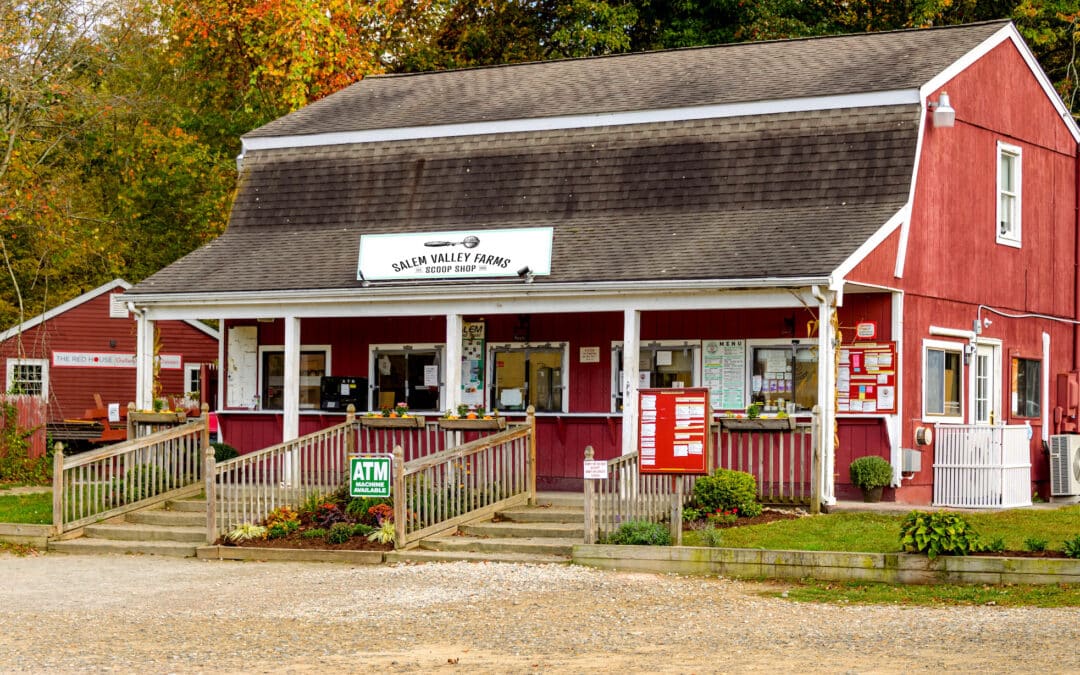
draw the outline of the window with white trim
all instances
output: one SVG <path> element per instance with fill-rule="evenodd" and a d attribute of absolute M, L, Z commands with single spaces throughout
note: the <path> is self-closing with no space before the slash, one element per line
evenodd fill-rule
<path fill-rule="evenodd" d="M 196 363 L 186 363 L 184 366 L 184 395 L 195 394 L 193 398 L 197 401 L 200 400 L 201 390 L 202 386 L 201 381 L 201 368 L 202 364 Z"/>
<path fill-rule="evenodd" d="M 541 344 L 529 343 L 513 343 L 491 346 L 489 350 L 491 369 L 489 407 L 502 411 L 523 411 L 531 404 L 537 412 L 567 412 L 568 397 L 566 396 L 568 376 L 568 343 Z"/>
<path fill-rule="evenodd" d="M 964 344 L 934 341 L 924 341 L 923 358 L 923 381 L 924 385 L 923 408 L 923 416 L 939 421 L 949 421 L 962 422 L 963 398 L 963 360 Z"/>
<path fill-rule="evenodd" d="M 371 383 L 372 392 L 371 409 L 376 410 L 393 407 L 403 401 L 413 411 L 438 411 L 442 410 L 443 356 L 443 345 L 426 344 L 422 345 L 371 345 Z"/>
<path fill-rule="evenodd" d="M 5 391 L 9 393 L 48 397 L 49 370 L 49 361 L 44 359 L 24 359 L 8 358 L 6 366 L 6 384 Z"/>
<path fill-rule="evenodd" d="M 677 340 L 641 342 L 639 349 L 639 388 L 698 387 L 700 367 L 700 341 L 694 342 Z M 621 412 L 623 405 L 623 346 L 621 342 L 614 342 L 612 348 L 612 412 Z"/>
<path fill-rule="evenodd" d="M 997 218 L 996 241 L 1001 244 L 1018 247 L 1021 245 L 1021 148 L 998 142 L 997 147 Z"/>
<path fill-rule="evenodd" d="M 316 409 L 320 408 L 321 384 L 322 377 L 330 374 L 330 346 L 325 345 L 317 346 L 302 346 L 300 351 L 299 366 L 299 409 Z M 259 347 L 261 404 L 262 409 L 279 410 L 284 408 L 285 353 L 283 347 Z"/>
<path fill-rule="evenodd" d="M 788 410 L 790 404 L 794 404 L 794 412 L 810 412 L 818 401 L 818 347 L 815 341 L 808 344 L 800 344 L 796 341 L 768 344 L 749 344 L 749 381 L 750 403 L 760 403 L 762 412 L 771 413 Z"/>

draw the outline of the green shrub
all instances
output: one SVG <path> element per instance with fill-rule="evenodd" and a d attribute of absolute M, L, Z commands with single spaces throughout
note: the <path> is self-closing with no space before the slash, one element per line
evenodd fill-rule
<path fill-rule="evenodd" d="M 985 544 L 980 546 L 984 550 L 994 552 L 1000 552 L 1005 551 L 1006 545 L 1003 537 L 997 537 Z"/>
<path fill-rule="evenodd" d="M 266 539 L 276 539 L 283 538 L 289 534 L 288 526 L 283 522 L 278 522 L 266 527 Z"/>
<path fill-rule="evenodd" d="M 353 533 L 353 525 L 345 522 L 339 522 L 334 524 L 330 527 L 326 537 L 327 542 L 331 544 L 341 544 L 347 542 Z"/>
<path fill-rule="evenodd" d="M 700 509 L 688 506 L 683 508 L 683 522 L 692 522 L 701 520 L 705 517 L 705 513 Z"/>
<path fill-rule="evenodd" d="M 1080 558 L 1080 535 L 1077 535 L 1071 539 L 1064 540 L 1063 549 L 1064 553 L 1070 558 Z"/>
<path fill-rule="evenodd" d="M 386 519 L 381 522 L 380 525 L 367 535 L 368 540 L 383 544 L 393 543 L 397 534 L 393 520 Z"/>
<path fill-rule="evenodd" d="M 239 456 L 239 452 L 232 446 L 225 443 L 214 442 L 210 444 L 214 449 L 215 461 L 220 462 L 237 457 Z"/>
<path fill-rule="evenodd" d="M 849 472 L 851 483 L 861 489 L 871 489 L 879 487 L 885 487 L 891 484 L 893 473 L 891 466 L 886 460 L 878 456 L 866 456 L 855 459 L 849 466 Z"/>
<path fill-rule="evenodd" d="M 267 528 L 249 523 L 243 523 L 228 533 L 226 537 L 229 541 L 238 542 L 261 539 L 267 535 Z"/>
<path fill-rule="evenodd" d="M 368 536 L 377 529 L 373 526 L 365 523 L 357 523 L 353 528 L 353 536 Z"/>
<path fill-rule="evenodd" d="M 1024 540 L 1025 550 L 1033 552 L 1042 552 L 1046 550 L 1048 543 L 1049 542 L 1045 539 L 1034 537 L 1029 537 Z"/>
<path fill-rule="evenodd" d="M 345 512 L 350 518 L 358 522 L 364 522 L 371 525 L 375 525 L 374 516 L 369 516 L 369 511 L 372 507 L 383 504 L 392 506 L 392 500 L 388 498 L 357 497 L 350 500 L 346 505 Z"/>
<path fill-rule="evenodd" d="M 327 530 L 320 528 L 313 528 L 302 531 L 300 535 L 302 539 L 312 539 L 323 538 L 327 536 Z"/>
<path fill-rule="evenodd" d="M 718 547 L 722 546 L 722 539 L 723 535 L 721 530 L 716 528 L 712 521 L 702 527 L 698 528 L 701 538 L 702 545 L 709 547 Z"/>
<path fill-rule="evenodd" d="M 268 528 L 280 523 L 288 527 L 292 528 L 287 531 L 291 532 L 299 526 L 299 517 L 296 511 L 288 506 L 283 506 L 275 509 L 268 514 L 265 520 L 265 524 Z"/>
<path fill-rule="evenodd" d="M 757 486 L 754 477 L 748 473 L 720 468 L 710 475 L 698 478 L 693 489 L 695 507 L 706 513 L 711 513 L 736 510 L 740 517 L 754 517 L 761 514 L 762 508 L 757 499 Z"/>
<path fill-rule="evenodd" d="M 963 555 L 981 550 L 976 533 L 964 519 L 956 513 L 911 511 L 901 525 L 900 544 L 904 551 L 918 553 L 926 553 L 931 560 L 940 555 Z"/>
<path fill-rule="evenodd" d="M 639 545 L 670 546 L 672 542 L 670 533 L 666 526 L 660 524 L 643 521 L 629 521 L 621 525 L 615 532 L 608 536 L 606 543 L 620 545 Z"/>

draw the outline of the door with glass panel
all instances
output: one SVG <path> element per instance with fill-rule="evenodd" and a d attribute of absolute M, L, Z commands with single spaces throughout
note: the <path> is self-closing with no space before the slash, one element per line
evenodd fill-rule
<path fill-rule="evenodd" d="M 997 345 L 989 344 L 979 344 L 975 352 L 973 374 L 974 379 L 971 416 L 974 423 L 979 424 L 994 424 L 1001 419 L 999 408 L 1001 396 L 1000 381 L 1001 381 L 1000 364 Z"/>

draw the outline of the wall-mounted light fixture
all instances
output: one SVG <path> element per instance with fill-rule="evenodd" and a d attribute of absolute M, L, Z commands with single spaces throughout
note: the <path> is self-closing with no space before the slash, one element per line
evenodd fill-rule
<path fill-rule="evenodd" d="M 932 120 L 934 128 L 950 128 L 954 126 L 956 113 L 955 109 L 951 107 L 948 94 L 943 90 L 939 96 L 938 101 L 929 101 L 927 105 L 932 112 Z"/>
<path fill-rule="evenodd" d="M 534 278 L 534 273 L 529 266 L 525 266 L 517 271 L 517 275 L 525 281 L 525 283 L 532 283 Z"/>

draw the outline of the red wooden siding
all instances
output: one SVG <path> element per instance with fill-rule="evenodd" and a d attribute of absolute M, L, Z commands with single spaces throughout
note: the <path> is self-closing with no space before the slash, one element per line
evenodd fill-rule
<path fill-rule="evenodd" d="M 0 402 L 14 406 L 16 427 L 23 432 L 29 432 L 27 439 L 29 446 L 26 452 L 29 458 L 34 459 L 44 456 L 47 451 L 47 442 L 45 422 L 46 408 L 40 397 L 23 395 L 0 395 Z M 0 424 L 6 424 L 4 417 L 4 411 L 0 411 Z M 0 448 L 0 453 L 7 452 L 9 448 Z"/>
<path fill-rule="evenodd" d="M 52 365 L 52 351 L 58 351 L 135 354 L 136 350 L 136 323 L 133 318 L 119 319 L 109 318 L 109 298 L 111 291 L 91 299 L 24 332 L 21 339 L 25 357 L 49 360 L 49 386 L 48 419 L 58 420 L 82 417 L 86 410 L 94 407 L 94 393 L 99 394 L 104 402 L 116 402 L 124 406 L 135 399 L 136 368 L 90 367 L 66 367 Z M 156 324 L 160 329 L 162 354 L 181 354 L 183 363 L 214 363 L 217 359 L 218 344 L 214 338 L 184 322 L 163 321 Z M 161 369 L 160 377 L 164 394 L 180 394 L 184 387 L 184 370 Z M 0 373 L 6 373 L 6 360 L 18 354 L 17 339 L 13 337 L 0 344 Z M 123 292 L 119 287 L 114 292 Z"/>

